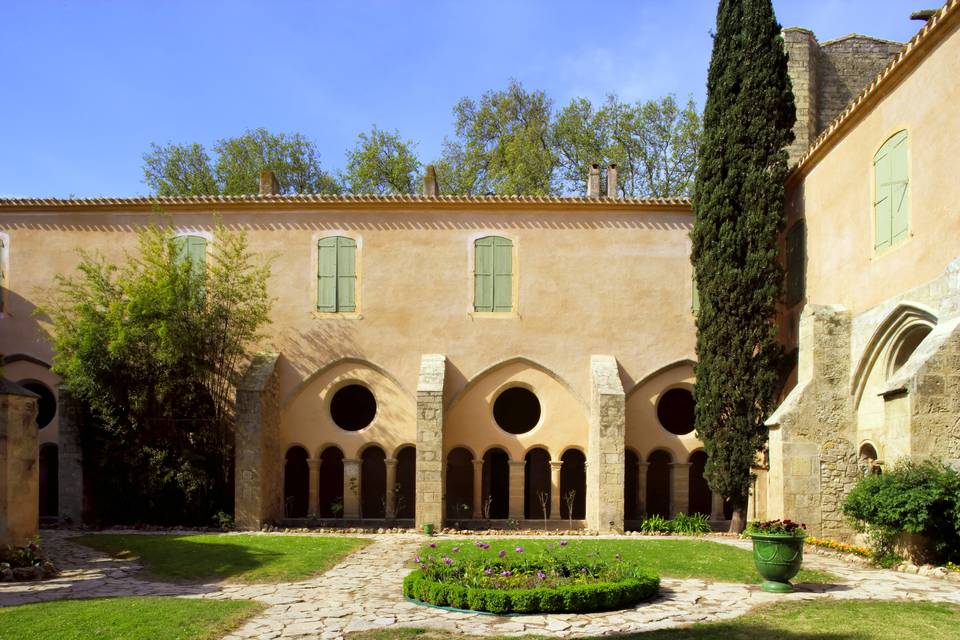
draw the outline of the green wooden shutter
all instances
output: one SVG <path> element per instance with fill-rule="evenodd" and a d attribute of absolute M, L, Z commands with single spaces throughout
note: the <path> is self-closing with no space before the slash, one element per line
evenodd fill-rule
<path fill-rule="evenodd" d="M 355 292 L 356 278 L 356 241 L 346 237 L 337 237 L 337 262 L 336 266 L 337 300 L 337 311 L 344 312 L 353 312 L 356 308 Z"/>
<path fill-rule="evenodd" d="M 907 152 L 907 131 L 901 131 L 893 136 L 883 145 L 874 158 L 875 194 L 874 212 L 875 216 L 875 251 L 883 251 L 906 238 L 908 229 L 908 175 Z"/>
<path fill-rule="evenodd" d="M 329 237 L 318 240 L 318 274 L 317 297 L 317 309 L 326 312 L 335 312 L 337 308 L 337 268 L 338 246 L 337 237 Z"/>
<path fill-rule="evenodd" d="M 486 237 L 475 240 L 475 311 L 493 311 L 494 305 L 494 237 Z"/>
<path fill-rule="evenodd" d="M 194 269 L 205 269 L 205 263 L 206 239 L 199 236 L 186 235 L 174 237 L 174 243 L 178 261 L 190 261 Z"/>
<path fill-rule="evenodd" d="M 494 281 L 493 286 L 493 310 L 499 312 L 508 312 L 512 310 L 512 295 L 513 291 L 512 274 L 512 242 L 508 239 L 495 236 L 493 246 Z"/>
<path fill-rule="evenodd" d="M 792 306 L 800 302 L 805 294 L 805 222 L 801 219 L 789 231 L 786 238 L 786 302 L 787 306 Z"/>

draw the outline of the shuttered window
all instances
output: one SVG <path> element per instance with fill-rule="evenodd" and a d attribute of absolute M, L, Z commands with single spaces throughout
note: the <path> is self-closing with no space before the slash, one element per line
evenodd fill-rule
<path fill-rule="evenodd" d="M 908 227 L 908 183 L 907 130 L 897 133 L 884 143 L 874 158 L 875 198 L 874 206 L 875 224 L 875 251 L 880 252 L 898 243 L 907 237 Z"/>
<path fill-rule="evenodd" d="M 792 226 L 786 237 L 786 303 L 788 307 L 793 306 L 801 301 L 805 294 L 805 223 L 802 219 Z"/>
<path fill-rule="evenodd" d="M 205 268 L 206 260 L 205 256 L 207 240 L 201 236 L 187 235 L 174 237 L 174 243 L 178 260 L 183 261 L 190 261 L 195 269 L 201 270 Z"/>
<path fill-rule="evenodd" d="M 318 241 L 318 265 L 317 310 L 324 312 L 354 312 L 356 308 L 356 241 L 351 238 L 336 236 L 324 238 Z"/>
<path fill-rule="evenodd" d="M 479 312 L 512 312 L 513 286 L 513 277 L 512 260 L 513 248 L 512 241 L 506 238 L 495 236 L 489 236 L 475 240 L 475 290 L 474 309 Z"/>

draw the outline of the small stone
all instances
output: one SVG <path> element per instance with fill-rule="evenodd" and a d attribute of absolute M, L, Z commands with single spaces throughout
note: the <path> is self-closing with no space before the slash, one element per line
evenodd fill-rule
<path fill-rule="evenodd" d="M 7 568 L 0 571 L 0 581 L 5 582 L 11 582 L 15 580 L 13 569 Z"/>

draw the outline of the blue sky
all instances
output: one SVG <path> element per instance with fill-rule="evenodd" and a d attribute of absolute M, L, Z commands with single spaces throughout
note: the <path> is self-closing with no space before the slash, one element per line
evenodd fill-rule
<path fill-rule="evenodd" d="M 626 100 L 645 100 L 671 93 L 694 96 L 702 107 L 716 1 L 608 0 L 601 2 L 554 0 L 392 2 L 385 0 L 312 2 L 24 1 L 5 3 L 0 29 L 0 55 L 4 68 L 0 97 L 0 196 L 122 196 L 148 193 L 142 181 L 141 156 L 152 142 L 201 142 L 211 147 L 215 140 L 261 126 L 274 131 L 301 132 L 317 141 L 326 170 L 340 170 L 345 149 L 374 124 L 414 140 L 422 161 L 437 157 L 444 136 L 452 132 L 451 106 L 462 96 L 477 96 L 517 78 L 529 89 L 543 89 L 559 106 L 580 95 L 596 100 L 613 91 Z M 908 19 L 911 11 L 939 3 L 914 0 L 773 0 L 782 25 L 810 27 L 822 42 L 852 32 L 905 41 L 922 25 Z"/>

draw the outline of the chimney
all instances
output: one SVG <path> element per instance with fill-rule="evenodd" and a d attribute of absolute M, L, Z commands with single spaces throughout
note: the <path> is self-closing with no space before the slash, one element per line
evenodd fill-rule
<path fill-rule="evenodd" d="M 600 197 L 600 181 L 599 164 L 592 164 L 589 170 L 586 196 L 590 198 L 595 198 Z"/>
<path fill-rule="evenodd" d="M 264 169 L 260 171 L 259 190 L 259 195 L 278 195 L 280 192 L 280 185 L 274 173 L 269 169 Z"/>
<path fill-rule="evenodd" d="M 427 165 L 425 174 L 423 178 L 423 195 L 430 197 L 438 196 L 439 192 L 435 169 L 434 165 Z"/>
<path fill-rule="evenodd" d="M 618 172 L 616 163 L 610 163 L 607 169 L 607 197 L 614 199 L 618 197 Z"/>

